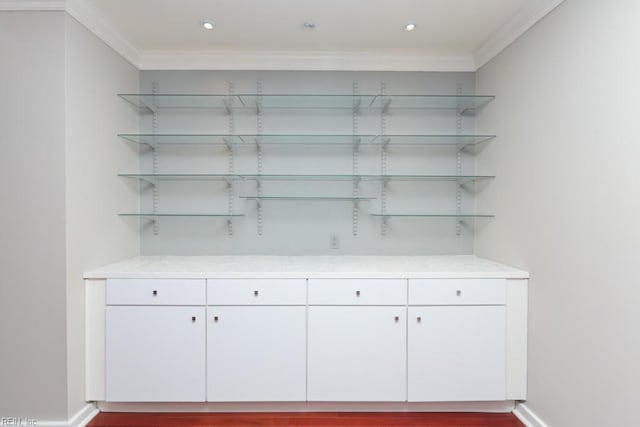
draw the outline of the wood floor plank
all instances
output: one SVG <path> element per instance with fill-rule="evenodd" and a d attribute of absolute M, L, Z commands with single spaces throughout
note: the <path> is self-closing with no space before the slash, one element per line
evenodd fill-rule
<path fill-rule="evenodd" d="M 250 427 L 332 427 L 338 426 L 353 427 L 525 427 L 516 417 L 509 413 L 397 413 L 339 413 L 333 412 L 311 413 L 155 413 L 103 413 L 98 414 L 86 427 L 173 427 L 177 426 L 192 427 L 217 427 L 221 426 Z"/>

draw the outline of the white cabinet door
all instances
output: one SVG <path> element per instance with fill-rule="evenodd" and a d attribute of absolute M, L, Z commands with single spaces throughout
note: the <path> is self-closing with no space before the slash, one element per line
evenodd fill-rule
<path fill-rule="evenodd" d="M 217 306 L 207 308 L 207 400 L 215 401 L 306 401 L 306 309 L 303 305 L 298 307 L 266 306 L 240 307 Z"/>
<path fill-rule="evenodd" d="M 205 307 L 111 306 L 107 306 L 106 311 L 106 401 L 121 402 L 162 402 L 205 401 Z"/>
<path fill-rule="evenodd" d="M 406 307 L 353 307 L 313 306 L 308 308 L 308 401 L 406 401 Z"/>
<path fill-rule="evenodd" d="M 489 401 L 506 400 L 506 374 L 505 355 L 506 327 L 504 306 L 434 306 L 430 307 L 410 307 L 408 317 L 408 401 Z"/>

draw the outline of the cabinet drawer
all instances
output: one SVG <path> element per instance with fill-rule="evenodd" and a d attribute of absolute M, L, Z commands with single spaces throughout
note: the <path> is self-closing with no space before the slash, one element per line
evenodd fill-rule
<path fill-rule="evenodd" d="M 106 304 L 111 305 L 205 305 L 206 298 L 205 293 L 206 289 L 205 280 L 201 279 L 107 279 L 106 290 Z"/>
<path fill-rule="evenodd" d="M 309 279 L 309 305 L 405 305 L 407 301 L 407 282 L 403 279 Z"/>
<path fill-rule="evenodd" d="M 207 281 L 207 305 L 306 305 L 306 279 L 211 279 Z"/>
<path fill-rule="evenodd" d="M 506 279 L 409 279 L 409 305 L 504 305 L 506 301 Z"/>

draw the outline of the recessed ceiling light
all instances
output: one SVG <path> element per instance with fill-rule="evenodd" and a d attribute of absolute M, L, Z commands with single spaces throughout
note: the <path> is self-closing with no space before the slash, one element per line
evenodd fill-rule
<path fill-rule="evenodd" d="M 310 21 L 305 21 L 303 24 L 303 28 L 306 30 L 314 30 L 316 26 L 316 25 L 314 22 Z"/>
<path fill-rule="evenodd" d="M 201 24 L 204 29 L 208 30 L 212 30 L 214 27 L 214 26 L 213 22 L 206 20 L 204 22 L 203 20 Z"/>
<path fill-rule="evenodd" d="M 410 32 L 410 31 L 414 31 L 416 28 L 416 24 L 413 23 L 409 23 L 403 26 L 404 30 Z"/>

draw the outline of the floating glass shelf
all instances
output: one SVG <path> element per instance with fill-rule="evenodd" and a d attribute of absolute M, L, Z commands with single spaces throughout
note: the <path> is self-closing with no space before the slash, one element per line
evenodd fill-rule
<path fill-rule="evenodd" d="M 464 112 L 478 108 L 493 100 L 495 96 L 453 95 L 348 95 L 324 94 L 267 94 L 263 95 L 253 94 L 222 95 L 218 94 L 119 94 L 119 96 L 138 108 L 153 110 L 157 108 L 223 108 L 229 110 L 256 109 L 338 109 L 361 110 L 382 110 L 387 108 L 398 109 L 450 109 Z"/>
<path fill-rule="evenodd" d="M 404 218 L 493 218 L 496 216 L 492 214 L 474 213 L 452 213 L 432 212 L 430 213 L 383 213 L 385 214 L 377 213 L 372 213 L 371 216 L 378 217 L 389 218 L 393 217 Z"/>
<path fill-rule="evenodd" d="M 217 180 L 226 181 L 238 179 L 238 175 L 226 174 L 118 174 L 118 176 L 128 178 L 133 178 L 148 181 L 156 181 L 160 180 L 171 181 L 215 181 Z"/>
<path fill-rule="evenodd" d="M 244 214 L 212 213 L 154 213 L 121 213 L 117 215 L 127 217 L 213 217 L 211 218 L 220 217 L 239 217 L 244 216 Z"/>
<path fill-rule="evenodd" d="M 366 145 L 382 145 L 386 144 L 395 145 L 476 145 L 493 139 L 496 135 L 486 134 L 477 135 L 473 134 L 460 135 L 450 134 L 423 134 L 401 135 L 349 135 L 345 134 L 327 135 L 312 135 L 272 134 L 264 135 L 250 134 L 240 135 L 218 134 L 119 134 L 120 137 L 132 142 L 151 146 L 162 145 L 190 145 L 211 144 L 243 146 L 259 144 L 278 145 L 339 145 L 352 146 L 357 144 Z"/>
<path fill-rule="evenodd" d="M 222 180 L 226 181 L 235 180 L 295 181 L 352 181 L 356 180 L 373 181 L 456 181 L 461 183 L 472 182 L 495 178 L 495 176 L 457 175 L 365 175 L 333 174 L 320 174 L 316 175 L 310 174 L 117 174 L 121 177 L 139 179 L 149 181 L 165 180 L 170 181 L 211 181 Z"/>
<path fill-rule="evenodd" d="M 340 202 L 344 201 L 347 202 L 368 201 L 376 199 L 376 197 L 372 197 L 330 196 L 238 196 L 242 199 L 260 201 L 266 200 L 270 201 L 272 200 L 295 201 L 335 201 Z"/>

